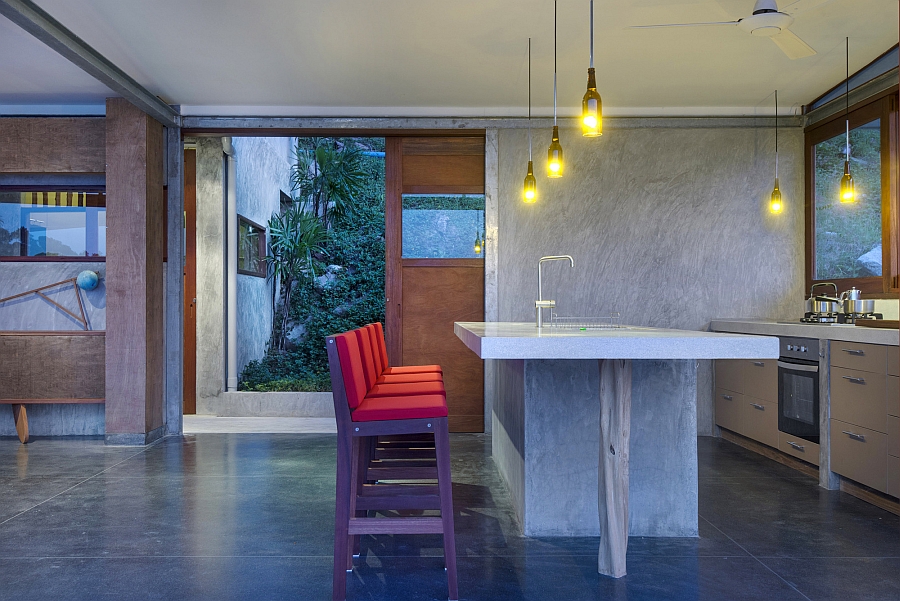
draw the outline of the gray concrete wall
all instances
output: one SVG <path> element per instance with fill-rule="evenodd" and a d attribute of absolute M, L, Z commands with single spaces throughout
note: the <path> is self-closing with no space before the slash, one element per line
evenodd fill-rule
<path fill-rule="evenodd" d="M 533 131 L 539 199 L 533 206 L 521 202 L 521 189 L 528 157 L 527 132 L 518 128 L 499 130 L 498 298 L 500 321 L 532 321 L 536 295 L 538 258 L 543 255 L 571 254 L 577 263 L 573 270 L 561 264 L 544 265 L 544 297 L 556 300 L 560 316 L 598 316 L 617 310 L 629 324 L 704 330 L 712 317 L 798 318 L 803 310 L 803 135 L 799 128 L 779 130 L 780 180 L 787 208 L 779 217 L 766 211 L 774 173 L 774 131 L 770 128 L 689 128 L 697 120 L 684 120 L 684 128 L 672 119 L 669 126 L 612 129 L 599 139 L 584 139 L 576 129 L 560 130 L 566 161 L 565 177 L 553 181 L 544 176 L 544 153 L 550 138 L 550 130 Z M 698 434 L 713 434 L 711 364 L 702 360 L 698 374 Z"/>
<path fill-rule="evenodd" d="M 235 152 L 237 183 L 237 214 L 265 227 L 271 215 L 279 210 L 281 190 L 290 195 L 290 158 L 292 150 L 291 138 L 247 138 L 235 137 L 233 141 Z M 273 283 L 262 278 L 237 274 L 237 304 L 238 374 L 251 360 L 260 359 L 264 354 L 271 335 L 273 315 L 272 305 Z"/>
<path fill-rule="evenodd" d="M 225 210 L 223 181 L 224 173 L 223 148 L 221 138 L 198 138 L 196 151 L 197 169 L 196 195 L 197 199 L 196 279 L 197 287 L 197 347 L 196 351 L 197 395 L 197 414 L 215 414 L 216 401 L 224 392 L 225 378 L 224 333 L 225 303 L 225 255 L 224 240 Z"/>

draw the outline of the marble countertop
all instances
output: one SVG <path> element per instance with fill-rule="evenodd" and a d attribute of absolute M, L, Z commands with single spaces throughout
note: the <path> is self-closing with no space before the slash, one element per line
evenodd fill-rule
<path fill-rule="evenodd" d="M 843 324 L 805 324 L 798 322 L 784 322 L 768 320 L 750 319 L 715 319 L 711 321 L 710 329 L 717 332 L 729 332 L 758 335 L 803 337 L 808 338 L 835 340 L 847 342 L 867 343 L 887 345 L 900 345 L 900 331 L 894 329 L 874 328 Z"/>
<path fill-rule="evenodd" d="M 587 330 L 552 328 L 547 326 L 539 330 L 533 323 L 503 322 L 454 322 L 454 332 L 467 347 L 483 359 L 743 359 L 777 358 L 779 354 L 778 340 L 774 337 L 629 326 L 621 329 L 599 330 Z"/>

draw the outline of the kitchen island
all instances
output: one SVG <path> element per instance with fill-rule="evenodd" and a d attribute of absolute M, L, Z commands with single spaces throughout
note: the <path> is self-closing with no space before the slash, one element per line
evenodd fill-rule
<path fill-rule="evenodd" d="M 778 358 L 778 338 L 626 326 L 609 329 L 538 327 L 530 323 L 455 322 L 456 336 L 482 359 L 496 360 L 492 422 L 492 456 L 507 486 L 524 533 L 529 536 L 601 536 L 598 571 L 617 578 L 625 575 L 627 536 L 681 537 L 698 535 L 696 416 L 697 359 L 736 358 Z"/>

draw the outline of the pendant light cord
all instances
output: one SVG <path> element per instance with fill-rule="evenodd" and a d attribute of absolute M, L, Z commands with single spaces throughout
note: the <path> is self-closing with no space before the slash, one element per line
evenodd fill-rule
<path fill-rule="evenodd" d="M 557 126 L 557 0 L 554 0 L 554 126 Z"/>
<path fill-rule="evenodd" d="M 594 45 L 594 28 L 593 5 L 593 0 L 591 0 L 590 5 L 590 68 L 594 68 L 594 57 L 593 53 Z"/>
<path fill-rule="evenodd" d="M 531 38 L 528 38 L 528 133 L 529 155 L 529 161 L 532 162 L 532 143 L 531 120 Z"/>
<path fill-rule="evenodd" d="M 777 89 L 775 92 L 775 177 L 777 181 L 778 175 L 778 104 Z"/>
<path fill-rule="evenodd" d="M 849 137 L 849 36 L 846 39 L 846 69 L 845 92 L 845 107 L 846 129 L 846 159 L 849 163 L 850 150 Z"/>

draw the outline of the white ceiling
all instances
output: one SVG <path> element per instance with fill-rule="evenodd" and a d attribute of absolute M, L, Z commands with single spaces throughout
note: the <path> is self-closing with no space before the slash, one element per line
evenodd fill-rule
<path fill-rule="evenodd" d="M 36 0 L 39 5 L 132 77 L 186 114 L 236 114 L 321 116 L 523 116 L 527 101 L 526 43 L 533 37 L 533 102 L 536 115 L 552 111 L 553 5 L 552 0 L 130 0 Z M 734 20 L 751 14 L 754 0 L 596 0 L 595 5 L 595 62 L 606 115 L 707 115 L 760 114 L 768 111 L 774 88 L 783 107 L 807 103 L 844 79 L 844 36 L 850 36 L 852 73 L 898 43 L 898 0 L 835 0 L 799 15 L 791 29 L 818 52 L 816 56 L 790 61 L 771 40 L 752 36 L 735 27 L 718 27 L 633 30 L 627 26 L 654 23 Z M 0 17 L 0 104 L 71 104 L 97 102 L 109 92 Z M 588 61 L 588 0 L 559 1 L 558 75 L 560 115 L 579 112 Z M 781 8 L 794 0 L 780 0 Z"/>

